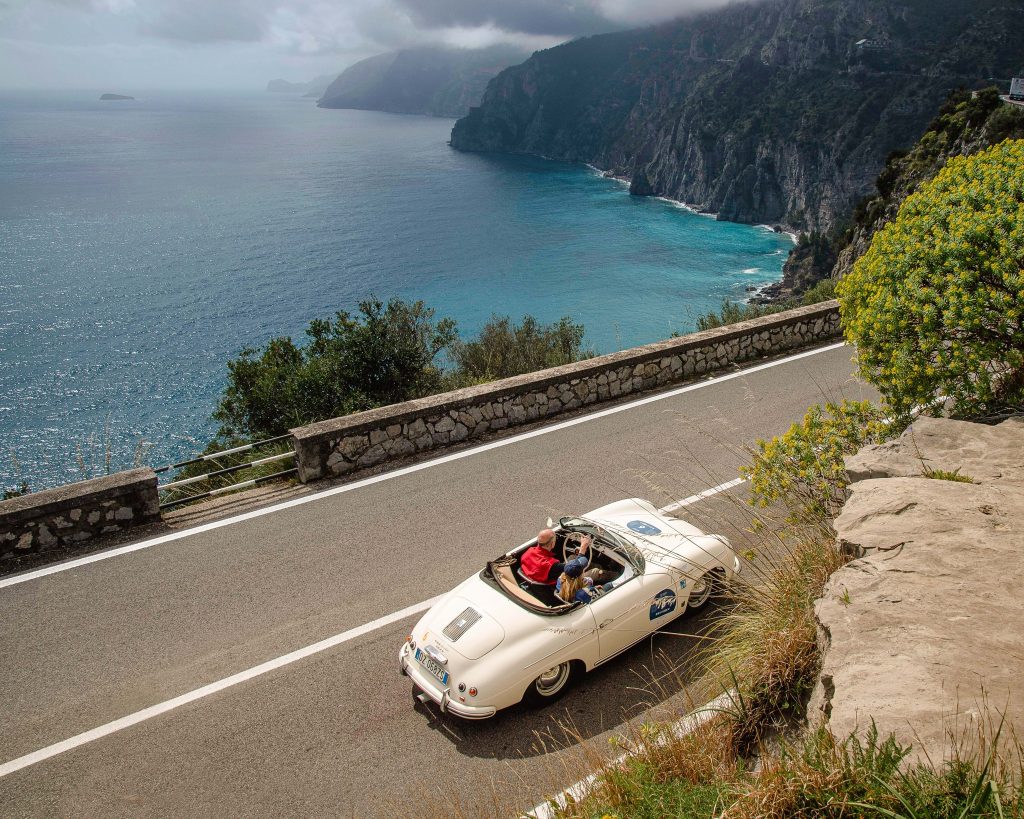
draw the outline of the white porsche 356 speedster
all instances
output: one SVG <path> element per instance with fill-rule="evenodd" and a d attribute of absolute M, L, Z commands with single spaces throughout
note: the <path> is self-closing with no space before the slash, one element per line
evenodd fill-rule
<path fill-rule="evenodd" d="M 564 693 L 576 675 L 608 661 L 686 611 L 703 607 L 717 583 L 731 580 L 740 570 L 740 561 L 724 536 L 706 534 L 682 520 L 665 516 L 646 500 L 627 499 L 599 508 L 582 517 L 563 517 L 556 528 L 556 556 L 565 557 L 581 533 L 592 536 L 591 566 L 605 569 L 614 578 L 604 585 L 605 591 L 588 603 L 564 603 L 555 596 L 553 586 L 530 582 L 520 571 L 520 556 L 537 541 L 531 540 L 492 561 L 435 603 L 420 620 L 399 651 L 400 669 L 413 680 L 420 701 L 433 700 L 444 711 L 468 719 L 483 719 L 524 699 L 533 704 L 549 703 Z"/>

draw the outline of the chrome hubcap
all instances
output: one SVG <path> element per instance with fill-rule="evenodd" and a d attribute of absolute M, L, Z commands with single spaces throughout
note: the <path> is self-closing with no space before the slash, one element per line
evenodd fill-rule
<path fill-rule="evenodd" d="M 707 575 L 703 575 L 694 582 L 691 592 L 689 605 L 694 606 L 702 604 L 706 600 L 710 593 L 710 582 Z"/>
<path fill-rule="evenodd" d="M 539 676 L 535 682 L 536 691 L 543 695 L 550 695 L 557 692 L 565 683 L 569 675 L 570 667 L 568 663 L 564 663 L 545 672 Z"/>

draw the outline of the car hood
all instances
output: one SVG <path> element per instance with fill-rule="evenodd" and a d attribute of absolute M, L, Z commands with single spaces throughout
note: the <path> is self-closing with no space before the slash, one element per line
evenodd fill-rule
<path fill-rule="evenodd" d="M 658 511 L 650 502 L 639 499 L 626 499 L 602 507 L 587 514 L 584 518 L 607 528 L 631 541 L 649 558 L 665 555 L 690 556 L 717 551 L 721 545 L 729 545 L 726 539 L 718 535 L 707 535 L 695 526 L 682 519 L 667 516 Z"/>
<path fill-rule="evenodd" d="M 487 612 L 485 601 L 470 599 L 469 595 L 459 594 L 462 590 L 471 591 L 463 584 L 435 606 L 419 624 L 420 629 L 425 627 L 433 638 L 447 648 L 470 660 L 479 659 L 500 644 L 505 639 L 505 630 L 499 622 Z"/>

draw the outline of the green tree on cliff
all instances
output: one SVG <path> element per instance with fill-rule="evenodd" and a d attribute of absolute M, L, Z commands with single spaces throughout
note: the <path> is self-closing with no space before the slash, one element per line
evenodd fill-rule
<path fill-rule="evenodd" d="M 508 316 L 493 316 L 475 339 L 467 342 L 458 339 L 451 347 L 450 354 L 456 368 L 451 377 L 453 386 L 493 380 L 567 364 L 594 355 L 583 347 L 584 327 L 567 317 L 549 325 L 543 325 L 530 315 L 525 315 L 519 324 L 513 324 Z"/>
<path fill-rule="evenodd" d="M 385 305 L 375 298 L 360 302 L 358 315 L 339 311 L 333 320 L 316 319 L 306 329 L 307 342 L 300 346 L 287 336 L 273 339 L 261 349 L 247 349 L 228 364 L 228 383 L 213 417 L 221 424 L 219 438 L 226 440 L 267 438 L 281 434 L 291 427 L 431 394 L 443 388 L 444 376 L 436 361 L 439 354 L 457 339 L 455 321 L 446 318 L 434 323 L 434 310 L 419 302 L 409 303 L 394 298 Z"/>
<path fill-rule="evenodd" d="M 1007 141 L 976 155 L 952 158 L 939 174 L 903 203 L 897 217 L 875 236 L 870 248 L 838 286 L 844 332 L 856 346 L 861 373 L 877 387 L 894 413 L 903 414 L 940 394 L 952 399 L 954 414 L 981 415 L 1021 400 L 1024 381 L 1024 140 Z"/>

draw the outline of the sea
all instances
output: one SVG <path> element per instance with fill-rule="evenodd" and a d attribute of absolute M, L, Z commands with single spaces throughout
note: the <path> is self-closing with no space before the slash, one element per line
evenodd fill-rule
<path fill-rule="evenodd" d="M 365 298 L 422 300 L 471 338 L 492 315 L 533 316 L 547 323 L 566 315 L 585 326 L 587 345 L 600 354 L 628 348 L 693 330 L 698 316 L 778 279 L 792 240 L 767 228 L 720 222 L 666 200 L 630 197 L 624 184 L 585 166 L 525 157 L 458 153 L 447 144 L 453 120 L 349 110 L 319 110 L 312 99 L 266 93 L 129 92 L 135 101 L 99 101 L 100 91 L 0 94 L 0 488 L 42 489 L 142 463 L 157 466 L 200 452 L 217 429 L 211 415 L 226 381 L 228 360 L 277 336 L 301 337 L 309 321 L 353 309 Z"/>

